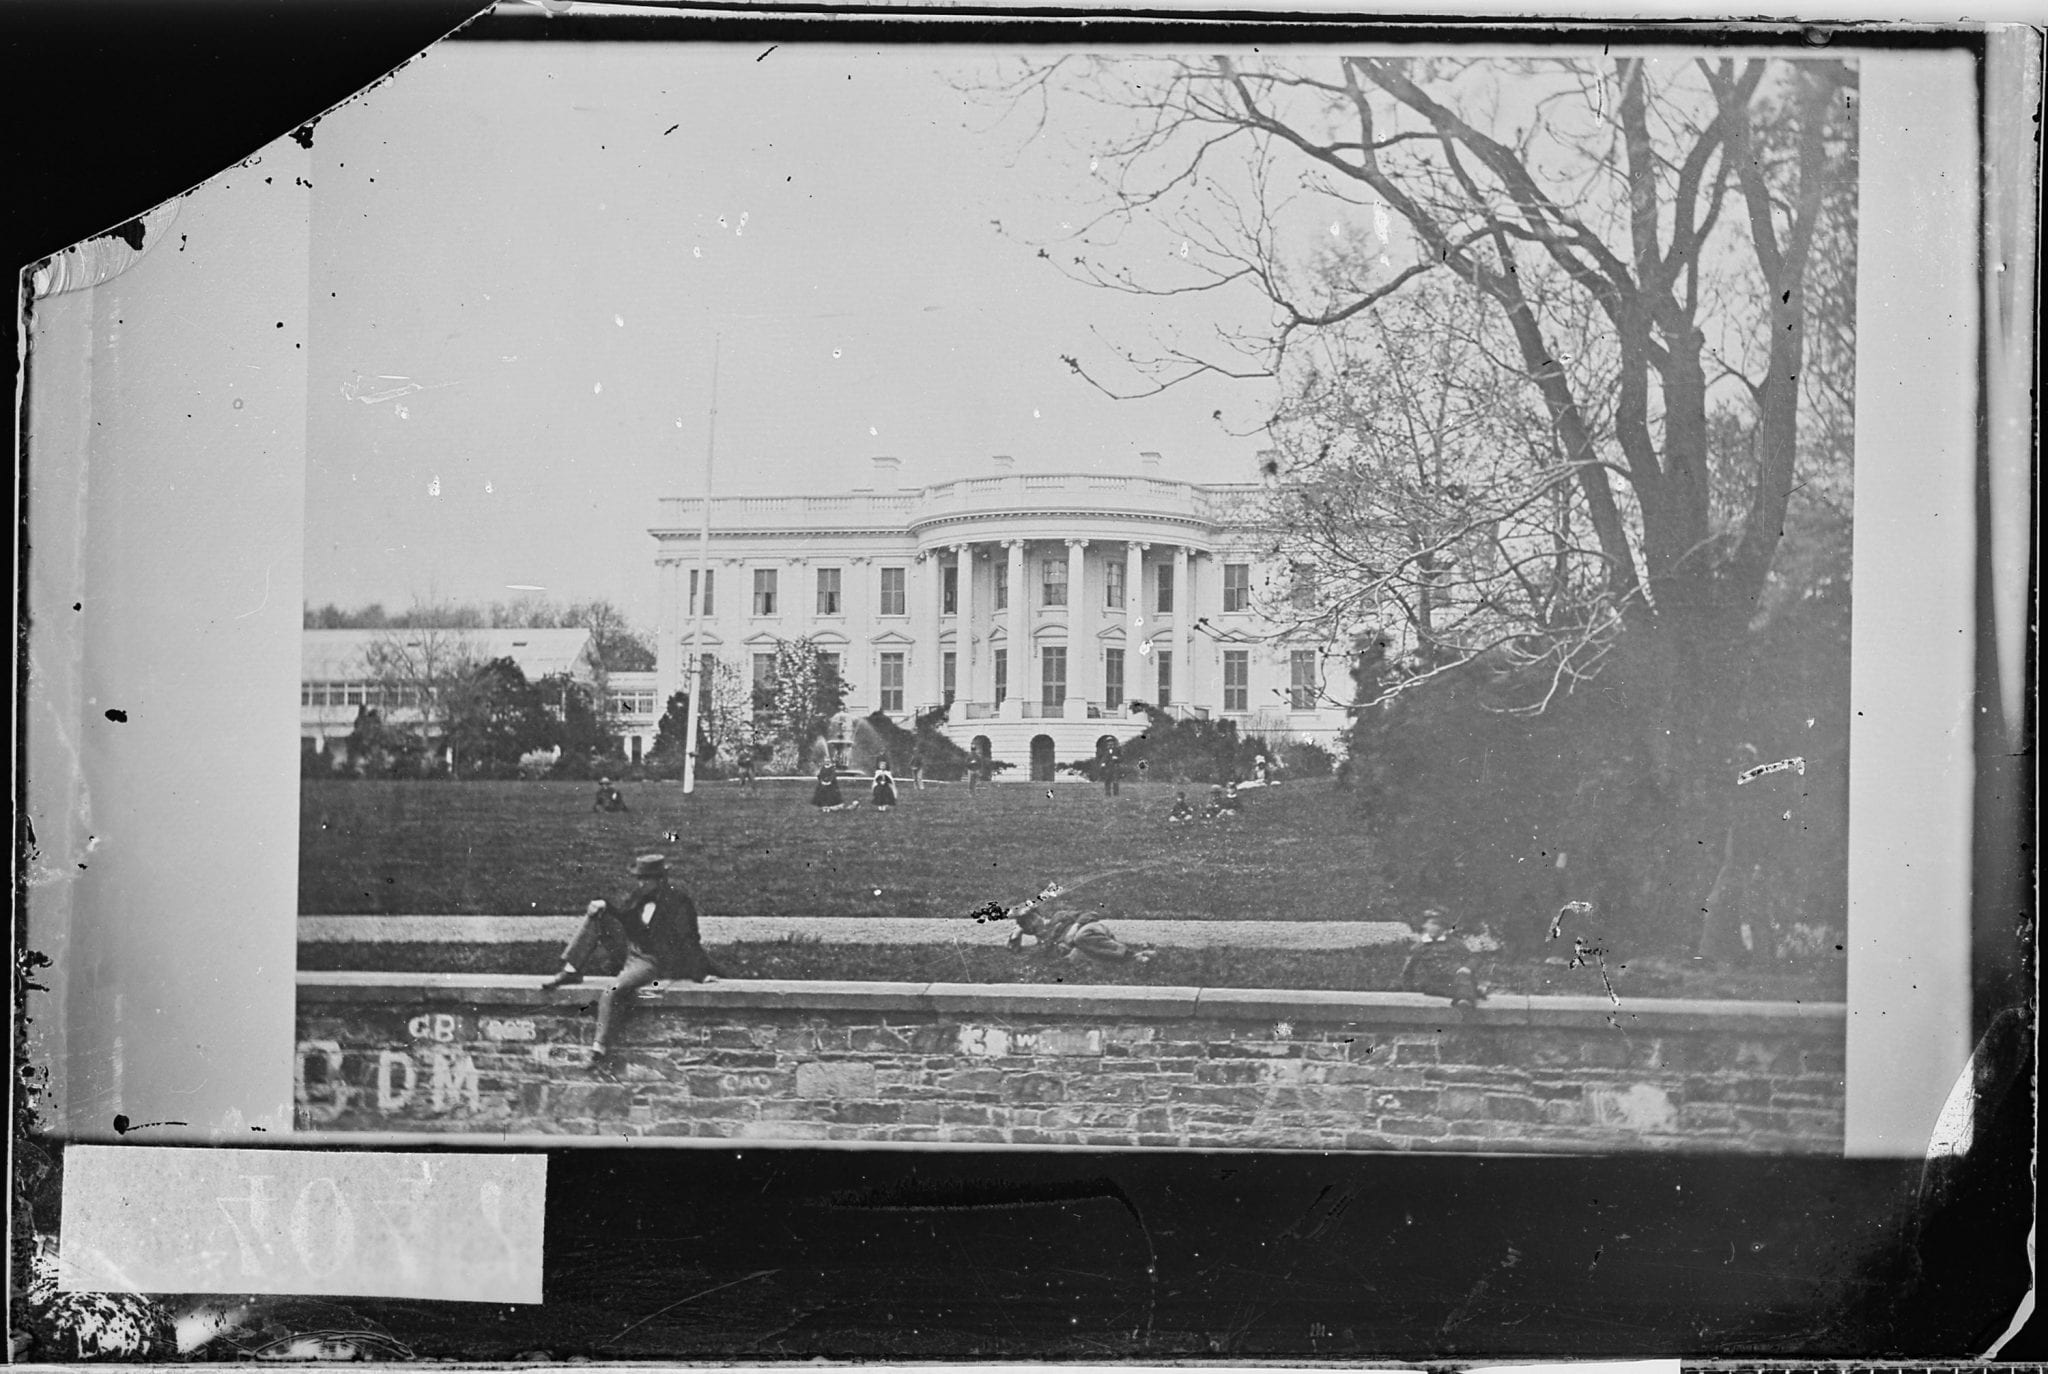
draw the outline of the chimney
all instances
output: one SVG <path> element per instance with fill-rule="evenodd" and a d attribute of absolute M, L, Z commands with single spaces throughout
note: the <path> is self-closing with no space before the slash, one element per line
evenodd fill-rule
<path fill-rule="evenodd" d="M 1012 471 L 1015 465 L 1014 456 L 1006 454 L 998 454 L 993 457 L 993 463 L 998 472 L 1005 473 Z"/>
<path fill-rule="evenodd" d="M 1160 453 L 1156 451 L 1141 451 L 1139 455 L 1142 473 L 1149 477 L 1156 477 L 1160 476 L 1162 459 Z"/>
<path fill-rule="evenodd" d="M 883 491 L 894 491 L 900 488 L 899 472 L 901 464 L 900 458 L 892 456 L 873 456 L 872 461 L 874 488 Z"/>

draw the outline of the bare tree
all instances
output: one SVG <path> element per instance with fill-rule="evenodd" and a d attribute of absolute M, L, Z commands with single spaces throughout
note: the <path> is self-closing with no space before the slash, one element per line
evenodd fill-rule
<path fill-rule="evenodd" d="M 424 628 L 384 630 L 365 646 L 363 656 L 365 671 L 387 703 L 395 703 L 403 717 L 409 716 L 423 739 L 447 739 L 456 716 L 468 705 L 468 694 L 482 659 L 471 636 L 461 629 Z M 387 715 L 387 724 L 399 725 Z"/>
<path fill-rule="evenodd" d="M 1549 504 L 1569 567 L 1597 566 L 1598 590 L 1553 627 L 1549 648 L 1587 662 L 1570 644 L 1597 647 L 1633 704 L 1656 788 L 1671 810 L 1668 895 L 1693 910 L 1705 884 L 1679 833 L 1733 834 L 1726 774 L 1754 630 L 1797 491 L 1845 496 L 1852 385 L 1856 183 L 1855 70 L 1839 60 L 1746 57 L 1470 58 L 1440 57 L 1069 59 L 1004 79 L 1000 93 L 1054 127 L 1060 100 L 1078 97 L 1115 128 L 1090 146 L 1102 204 L 1068 241 L 1040 252 L 1067 275 L 1166 309 L 1213 296 L 1215 323 L 1116 347 L 1117 368 L 1072 355 L 1070 367 L 1111 395 L 1150 395 L 1205 378 L 1257 378 L 1300 397 L 1312 341 L 1366 319 L 1431 280 L 1484 299 L 1500 324 L 1479 376 L 1527 401 L 1549 433 L 1522 447 L 1519 471 L 1498 473 L 1481 510 L 1415 489 L 1390 524 L 1384 511 L 1360 517 L 1422 536 L 1407 555 L 1408 620 L 1424 639 L 1444 640 L 1441 540 L 1478 535 L 1472 519 L 1542 511 L 1550 472 L 1570 483 L 1570 502 Z M 1326 555 L 1376 567 L 1384 539 L 1346 540 L 1332 491 Z M 1303 250 L 1315 234 L 1368 237 L 1379 250 L 1334 263 Z M 1605 606 L 1616 633 L 1588 639 L 1589 610 Z M 1558 577 L 1521 596 L 1526 621 Z"/>
<path fill-rule="evenodd" d="M 1598 549 L 1581 542 L 1585 505 L 1546 420 L 1527 394 L 1502 388 L 1491 356 L 1505 344 L 1502 312 L 1460 284 L 1424 279 L 1376 309 L 1299 343 L 1271 429 L 1276 445 L 1262 524 L 1272 533 L 1269 554 L 1293 574 L 1258 597 L 1265 618 L 1289 640 L 1304 633 L 1326 642 L 1373 629 L 1408 670 L 1379 684 L 1384 694 L 1406 690 L 1483 656 L 1508 665 L 1538 688 L 1532 697 L 1502 699 L 1502 710 L 1539 712 L 1561 687 L 1595 671 L 1612 647 L 1622 621 Z"/>

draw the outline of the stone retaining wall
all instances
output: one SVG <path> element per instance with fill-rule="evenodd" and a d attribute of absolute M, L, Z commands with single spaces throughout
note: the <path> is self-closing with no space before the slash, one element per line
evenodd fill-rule
<path fill-rule="evenodd" d="M 532 982 L 482 975 L 301 974 L 296 1112 L 300 1129 L 821 1141 L 1250 1148 L 1623 1150 L 1644 1148 L 1837 1153 L 1842 1142 L 1844 1009 L 1840 1005 L 1554 998 L 1501 998 L 1464 1013 L 1421 995 L 1212 989 L 849 983 L 733 982 L 665 989 L 634 1007 L 613 1078 L 590 1071 L 591 986 L 541 994 Z"/>

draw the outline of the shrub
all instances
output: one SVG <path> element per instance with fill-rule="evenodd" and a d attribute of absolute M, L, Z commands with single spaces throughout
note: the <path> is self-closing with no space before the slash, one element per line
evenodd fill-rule
<path fill-rule="evenodd" d="M 1256 756 L 1272 752 L 1262 736 L 1239 736 L 1235 721 L 1176 717 L 1145 702 L 1133 704 L 1147 716 L 1148 724 L 1144 732 L 1121 747 L 1126 778 L 1186 784 L 1210 784 L 1251 777 Z M 1100 777 L 1093 760 L 1082 769 L 1091 778 Z"/>
<path fill-rule="evenodd" d="M 926 777 L 933 780 L 958 781 L 966 777 L 970 754 L 940 731 L 948 716 L 948 708 L 940 705 L 916 716 L 913 728 L 906 729 L 878 710 L 865 720 L 886 752 L 896 773 L 907 777 L 913 751 L 922 750 Z"/>
<path fill-rule="evenodd" d="M 1331 776 L 1335 770 L 1335 761 L 1330 751 L 1319 744 L 1309 741 L 1289 742 L 1279 747 L 1278 758 L 1283 778 L 1318 778 Z"/>

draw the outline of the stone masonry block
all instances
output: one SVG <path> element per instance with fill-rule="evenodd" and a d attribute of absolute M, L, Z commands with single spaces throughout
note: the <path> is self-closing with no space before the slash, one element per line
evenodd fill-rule
<path fill-rule="evenodd" d="M 863 1054 L 882 1053 L 908 1053 L 912 1047 L 911 1038 L 905 1031 L 889 1027 L 859 1027 L 851 1030 L 848 1036 L 849 1048 L 855 1053 Z"/>
<path fill-rule="evenodd" d="M 1144 1085 L 1142 1079 L 1115 1074 L 1105 1073 L 1076 1078 L 1066 1085 L 1066 1096 L 1070 1101 L 1134 1103 L 1144 1099 Z"/>
<path fill-rule="evenodd" d="M 1061 1079 L 1051 1074 L 1039 1073 L 1028 1073 L 1008 1077 L 1001 1089 L 1005 1100 L 1014 1103 L 1042 1103 L 1062 1100 L 1065 1095 L 1065 1086 Z"/>
<path fill-rule="evenodd" d="M 815 1099 L 839 1099 L 872 1097 L 876 1089 L 876 1071 L 873 1065 L 855 1061 L 813 1062 L 799 1065 L 796 1072 L 796 1092 L 799 1097 Z"/>
<path fill-rule="evenodd" d="M 549 1112 L 562 1117 L 623 1118 L 631 1103 L 631 1090 L 623 1085 L 599 1083 L 564 1084 L 548 1093 Z"/>
<path fill-rule="evenodd" d="M 1475 1088 L 1450 1086 L 1443 1088 L 1438 1095 L 1438 1111 L 1440 1115 L 1452 1119 L 1477 1119 L 1486 1116 L 1487 1094 Z"/>
<path fill-rule="evenodd" d="M 947 1094 L 977 1093 L 998 1094 L 1002 1092 L 1006 1074 L 996 1069 L 969 1069 L 939 1075 L 934 1084 Z"/>
<path fill-rule="evenodd" d="M 1597 1124 L 1612 1129 L 1644 1133 L 1663 1133 L 1678 1129 L 1677 1107 L 1666 1087 L 1638 1081 L 1625 1087 L 1604 1085 L 1588 1088 L 1586 1094 L 1592 1117 Z"/>

